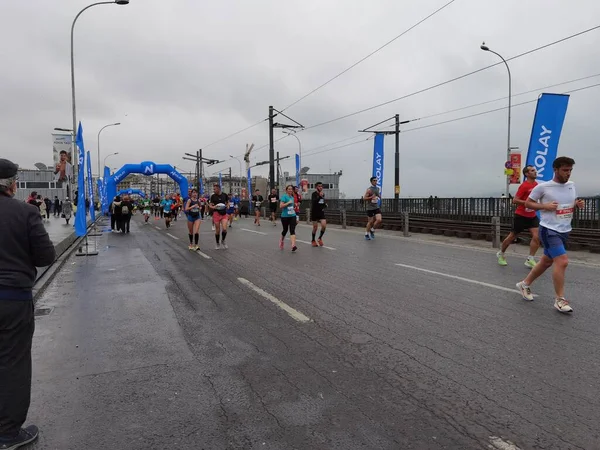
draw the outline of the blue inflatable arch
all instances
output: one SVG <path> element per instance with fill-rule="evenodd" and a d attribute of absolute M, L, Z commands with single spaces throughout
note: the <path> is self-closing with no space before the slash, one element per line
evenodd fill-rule
<path fill-rule="evenodd" d="M 144 198 L 146 197 L 145 193 L 141 190 L 137 189 L 125 189 L 117 192 L 117 195 L 138 195 Z"/>
<path fill-rule="evenodd" d="M 188 192 L 188 180 L 171 166 L 168 164 L 158 164 L 148 161 L 146 161 L 139 164 L 126 164 L 111 176 L 108 177 L 105 184 L 106 188 L 106 199 L 107 203 L 111 202 L 117 194 L 116 186 L 120 182 L 128 175 L 134 173 L 150 176 L 157 174 L 165 174 L 167 175 L 179 184 L 180 193 L 184 196 L 187 196 Z"/>

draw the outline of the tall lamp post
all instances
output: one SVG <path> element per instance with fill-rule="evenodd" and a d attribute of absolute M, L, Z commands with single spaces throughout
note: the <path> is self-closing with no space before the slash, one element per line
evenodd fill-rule
<path fill-rule="evenodd" d="M 116 155 L 120 154 L 118 153 L 120 152 L 116 152 L 108 155 L 104 158 L 103 167 L 107 166 L 106 165 L 106 160 L 110 157 Z"/>
<path fill-rule="evenodd" d="M 239 158 L 237 157 L 232 156 L 234 155 L 229 155 L 229 157 L 238 161 L 240 170 L 240 182 L 243 175 L 242 164 Z"/>
<path fill-rule="evenodd" d="M 100 160 L 101 156 L 100 149 L 100 139 L 101 133 L 105 128 L 113 126 L 118 126 L 121 124 L 119 123 L 114 123 L 112 124 L 108 124 L 101 128 L 98 134 L 97 142 L 97 146 L 98 166 L 98 176 L 100 177 L 102 176 L 101 169 Z"/>
<path fill-rule="evenodd" d="M 507 151 L 506 162 L 510 161 L 511 143 L 510 144 L 511 136 L 511 119 L 512 85 L 511 74 L 509 66 L 504 58 L 498 53 L 492 50 L 483 42 L 480 48 L 484 51 L 490 52 L 498 56 L 504 63 L 507 69 L 508 73 L 508 120 L 507 143 Z M 506 197 L 509 197 L 510 176 L 506 176 Z"/>
<path fill-rule="evenodd" d="M 72 100 L 72 115 L 74 139 L 72 141 L 72 158 L 74 165 L 74 179 L 76 179 L 79 162 L 78 156 L 76 154 L 76 143 L 75 143 L 77 132 L 76 98 L 75 93 L 75 82 L 74 59 L 74 29 L 77 21 L 82 14 L 87 10 L 95 6 L 103 5 L 107 4 L 126 5 L 130 3 L 130 0 L 116 0 L 112 1 L 106 1 L 94 3 L 86 7 L 79 12 L 72 23 L 71 32 L 71 78 Z"/>

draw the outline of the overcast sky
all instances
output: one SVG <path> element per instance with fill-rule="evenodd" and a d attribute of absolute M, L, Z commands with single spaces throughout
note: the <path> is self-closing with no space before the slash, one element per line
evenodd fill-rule
<path fill-rule="evenodd" d="M 96 166 L 97 132 L 105 124 L 120 121 L 123 125 L 102 132 L 102 156 L 119 151 L 109 162 L 111 168 L 147 160 L 175 165 L 185 171 L 193 169 L 193 162 L 181 160 L 184 153 L 204 148 L 204 156 L 219 159 L 243 155 L 246 143 L 254 143 L 259 150 L 252 155 L 257 162 L 268 158 L 268 131 L 266 122 L 232 138 L 208 147 L 212 142 L 266 118 L 269 104 L 281 110 L 443 5 L 448 0 L 252 0 L 132 0 L 129 6 L 103 5 L 87 10 L 77 23 L 75 37 L 78 117 L 83 123 L 86 148 L 92 151 L 94 173 Z M 599 0 L 458 0 L 395 42 L 285 112 L 307 127 L 411 93 L 496 62 L 497 56 L 479 49 L 482 41 L 507 58 L 599 24 L 600 4 Z M 73 18 L 90 0 L 29 0 L 0 2 L 0 35 L 3 65 L 0 75 L 0 155 L 30 169 L 37 162 L 51 163 L 53 127 L 71 127 L 69 35 Z M 505 106 L 506 99 L 490 104 L 405 125 L 401 137 L 401 196 L 488 196 L 502 193 L 506 140 L 506 110 L 419 130 L 410 129 Z M 500 65 L 450 84 L 340 121 L 307 130 L 298 135 L 303 145 L 303 165 L 318 173 L 343 170 L 341 188 L 350 198 L 362 194 L 371 174 L 372 140 L 326 152 L 330 148 L 368 138 L 367 134 L 329 147 L 324 145 L 359 135 L 357 131 L 398 113 L 404 121 L 507 96 L 507 69 Z M 560 93 L 600 82 L 600 29 L 510 62 L 514 94 L 595 74 L 599 76 L 547 90 Z M 573 178 L 582 194 L 599 193 L 598 170 L 600 163 L 597 134 L 600 86 L 572 94 L 558 153 L 576 158 Z M 536 103 L 513 107 L 512 144 L 526 153 Z M 394 137 L 386 138 L 384 197 L 393 195 Z M 293 155 L 298 150 L 298 141 L 288 137 L 275 145 L 282 155 Z M 513 98 L 513 104 L 536 99 L 541 90 Z M 208 173 L 231 166 L 236 174 L 240 165 L 234 160 L 208 169 Z M 294 171 L 293 157 L 283 163 L 283 170 Z M 254 169 L 254 174 L 267 174 L 268 167 Z"/>

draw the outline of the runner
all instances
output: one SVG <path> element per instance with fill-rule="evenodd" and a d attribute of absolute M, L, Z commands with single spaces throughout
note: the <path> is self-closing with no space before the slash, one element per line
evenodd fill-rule
<path fill-rule="evenodd" d="M 312 229 L 312 238 L 311 245 L 315 247 L 324 245 L 322 238 L 325 233 L 326 229 L 325 209 L 327 205 L 325 201 L 325 196 L 323 190 L 323 185 L 321 181 L 314 184 L 316 189 L 313 193 L 311 200 L 311 218 L 313 226 Z M 318 245 L 315 239 L 319 222 L 321 226 L 318 241 Z"/>
<path fill-rule="evenodd" d="M 277 225 L 276 221 L 276 217 L 277 205 L 279 199 L 277 193 L 276 189 L 272 189 L 270 194 L 268 196 L 268 200 L 270 212 L 270 216 L 269 220 L 273 223 L 273 227 Z"/>
<path fill-rule="evenodd" d="M 170 228 L 171 220 L 171 211 L 173 203 L 171 199 L 171 194 L 166 194 L 165 199 L 161 201 L 162 216 L 163 216 L 165 220 L 165 224 L 167 229 Z"/>
<path fill-rule="evenodd" d="M 289 228 L 292 249 L 292 253 L 297 251 L 295 231 L 297 223 L 295 207 L 295 203 L 293 187 L 291 184 L 286 187 L 286 194 L 283 195 L 280 200 L 281 217 L 281 221 L 283 228 L 281 235 L 279 246 L 282 251 L 284 248 L 284 240 Z"/>
<path fill-rule="evenodd" d="M 505 257 L 506 250 L 519 234 L 525 230 L 530 231 L 532 238 L 530 244 L 530 252 L 524 264 L 529 268 L 533 268 L 536 264 L 535 255 L 539 247 L 538 231 L 539 221 L 535 210 L 525 208 L 525 204 L 531 192 L 534 188 L 538 184 L 536 180 L 537 174 L 535 167 L 531 166 L 527 166 L 523 169 L 523 173 L 527 178 L 520 186 L 512 202 L 518 205 L 516 209 L 513 224 L 513 229 L 502 243 L 501 249 L 497 254 L 498 261 L 499 265 L 505 266 L 508 264 Z"/>
<path fill-rule="evenodd" d="M 226 243 L 228 216 L 226 212 L 228 200 L 228 196 L 224 193 L 222 193 L 219 184 L 214 184 L 214 192 L 210 199 L 209 206 L 212 211 L 213 222 L 215 226 L 215 230 L 216 250 L 221 249 L 219 248 L 227 249 L 228 247 Z"/>
<path fill-rule="evenodd" d="M 161 206 L 161 199 L 158 195 L 154 197 L 152 204 L 154 212 L 154 220 L 159 220 L 160 216 Z"/>
<path fill-rule="evenodd" d="M 151 203 L 150 199 L 145 199 L 145 198 L 141 200 L 142 208 L 145 223 L 149 223 L 148 222 L 151 212 Z"/>
<path fill-rule="evenodd" d="M 255 193 L 255 194 L 252 198 L 253 203 L 255 208 L 255 218 L 254 223 L 258 226 L 260 226 L 260 221 L 261 207 L 264 200 L 263 196 L 261 195 L 260 194 L 260 190 L 256 188 Z"/>
<path fill-rule="evenodd" d="M 526 209 L 541 210 L 541 222 L 539 228 L 539 236 L 544 249 L 544 254 L 526 278 L 516 285 L 525 300 L 531 301 L 534 299 L 530 288 L 534 281 L 553 265 L 552 277 L 555 291 L 555 298 L 554 307 L 562 313 L 571 313 L 573 309 L 565 298 L 564 289 L 565 274 L 568 263 L 568 259 L 565 247 L 569 233 L 572 229 L 571 223 L 575 206 L 580 209 L 585 207 L 585 201 L 577 198 L 575 184 L 569 180 L 575 161 L 567 157 L 558 157 L 553 161 L 554 179 L 540 184 L 533 189 L 525 204 Z"/>
<path fill-rule="evenodd" d="M 226 213 L 228 217 L 228 227 L 230 228 L 232 227 L 232 223 L 234 219 L 236 209 L 234 201 L 232 194 L 229 194 L 228 196 Z"/>
<path fill-rule="evenodd" d="M 295 208 L 297 224 L 299 222 L 300 218 L 300 208 L 302 200 L 302 195 L 299 190 L 299 186 L 294 186 L 294 192 Z"/>
<path fill-rule="evenodd" d="M 370 240 L 375 239 L 375 234 L 374 230 L 381 225 L 382 217 L 380 206 L 380 190 L 377 186 L 377 177 L 371 177 L 370 180 L 371 186 L 368 187 L 363 199 L 366 203 L 367 214 L 368 218 L 365 235 L 365 240 Z"/>
<path fill-rule="evenodd" d="M 238 221 L 239 220 L 240 206 L 240 199 L 238 194 L 235 194 L 233 198 L 234 208 L 235 206 L 234 217 L 234 221 Z"/>
<path fill-rule="evenodd" d="M 187 219 L 189 242 L 189 250 L 195 251 L 199 250 L 198 244 L 199 240 L 199 233 L 201 221 L 200 206 L 200 202 L 198 199 L 198 192 L 193 188 L 189 197 L 186 202 L 184 209 Z"/>

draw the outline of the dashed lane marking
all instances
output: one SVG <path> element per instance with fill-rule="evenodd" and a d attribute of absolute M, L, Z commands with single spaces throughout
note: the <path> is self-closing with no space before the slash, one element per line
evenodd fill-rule
<path fill-rule="evenodd" d="M 302 243 L 306 244 L 311 245 L 311 242 L 302 240 L 296 239 L 296 241 Z M 329 250 L 331 250 L 335 251 L 336 249 L 336 248 L 325 246 L 322 247 Z"/>
<path fill-rule="evenodd" d="M 206 259 L 210 259 L 212 258 L 208 255 L 198 250 L 197 249 L 196 253 Z"/>
<path fill-rule="evenodd" d="M 488 448 L 498 450 L 520 450 L 520 448 L 510 441 L 494 436 L 490 436 L 491 445 L 488 446 Z"/>
<path fill-rule="evenodd" d="M 291 317 L 295 320 L 302 323 L 311 322 L 311 319 L 302 313 L 293 308 L 257 286 L 248 280 L 244 278 L 238 278 L 238 281 L 245 285 L 257 293 L 277 306 L 286 312 Z"/>
<path fill-rule="evenodd" d="M 240 229 L 243 231 L 244 231 L 258 234 L 267 236 L 267 233 L 257 231 L 243 228 Z"/>
<path fill-rule="evenodd" d="M 154 227 L 158 230 L 161 230 L 161 228 L 157 226 Z"/>
<path fill-rule="evenodd" d="M 482 286 L 512 293 L 517 293 L 521 294 L 519 290 L 497 285 L 466 278 L 458 276 L 435 271 L 414 266 L 396 263 L 395 265 L 401 267 L 422 272 L 440 276 Z M 534 295 L 535 298 L 538 295 Z"/>
<path fill-rule="evenodd" d="M 167 235 L 176 240 L 179 240 L 179 238 L 169 233 L 166 233 Z"/>

